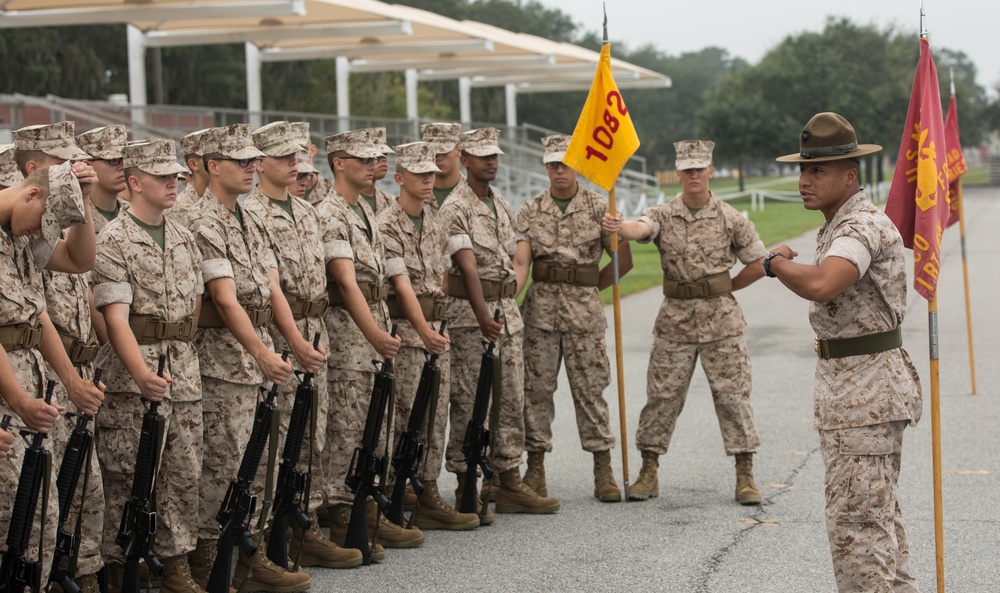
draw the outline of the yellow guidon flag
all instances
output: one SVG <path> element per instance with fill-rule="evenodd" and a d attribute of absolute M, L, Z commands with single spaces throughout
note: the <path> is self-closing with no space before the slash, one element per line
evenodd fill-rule
<path fill-rule="evenodd" d="M 638 148 L 640 143 L 623 98 L 612 76 L 610 52 L 610 44 L 605 43 L 602 48 L 599 62 L 593 83 L 573 134 L 563 162 L 588 179 L 605 190 L 610 191 L 627 161 Z"/>

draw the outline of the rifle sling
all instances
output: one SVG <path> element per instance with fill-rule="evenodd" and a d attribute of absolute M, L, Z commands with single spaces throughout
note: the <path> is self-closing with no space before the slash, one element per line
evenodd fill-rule
<path fill-rule="evenodd" d="M 41 565 L 43 557 L 46 526 L 47 508 L 50 491 L 50 479 L 52 459 L 51 452 L 47 450 L 43 450 L 43 471 L 42 486 L 41 505 L 40 528 L 39 538 L 38 561 Z M 40 570 L 38 576 L 39 582 L 32 584 L 32 589 L 39 593 L 41 592 L 41 572 Z"/>
<path fill-rule="evenodd" d="M 496 453 L 495 448 L 498 435 L 500 420 L 500 410 L 502 394 L 502 362 L 500 349 L 496 347 L 495 351 L 496 355 L 493 361 L 493 368 L 491 392 L 490 425 L 490 445 L 489 458 L 490 464 L 496 472 L 495 463 L 495 459 Z M 484 475 L 484 482 L 487 494 L 487 500 L 491 493 L 492 483 L 492 479 L 486 480 Z M 481 519 L 485 516 L 485 512 L 488 507 L 488 503 L 482 505 Z"/>
<path fill-rule="evenodd" d="M 280 412 L 276 405 L 272 412 L 270 430 L 268 440 L 268 454 L 265 478 L 264 497 L 257 526 L 258 534 L 253 536 L 255 540 L 259 535 L 258 553 L 265 553 L 265 544 L 263 534 L 273 501 L 274 483 L 274 466 L 277 454 L 278 442 L 280 431 Z M 238 589 L 238 593 L 242 593 L 246 584 L 250 581 L 253 575 L 253 563 L 250 562 L 246 577 Z"/>
<path fill-rule="evenodd" d="M 85 460 L 85 465 L 83 469 L 84 474 L 82 487 L 80 511 L 77 516 L 74 528 L 74 548 L 71 552 L 71 555 L 67 572 L 70 577 L 75 576 L 76 572 L 80 541 L 82 526 L 82 518 L 89 480 L 89 471 L 92 461 L 92 456 L 95 445 L 95 439 L 91 437 Z"/>

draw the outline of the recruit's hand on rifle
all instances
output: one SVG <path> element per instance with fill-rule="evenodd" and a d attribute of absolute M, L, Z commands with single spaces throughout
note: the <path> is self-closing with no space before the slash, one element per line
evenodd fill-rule
<path fill-rule="evenodd" d="M 425 324 L 425 330 L 419 333 L 424 345 L 425 349 L 432 354 L 439 355 L 443 354 L 451 340 L 446 333 L 442 334 L 434 330 L 429 324 Z"/>
<path fill-rule="evenodd" d="M 495 319 L 489 316 L 484 319 L 478 319 L 479 325 L 485 339 L 492 343 L 496 343 L 499 339 L 504 327 L 504 318 Z"/>
<path fill-rule="evenodd" d="M 104 383 L 95 384 L 91 381 L 83 378 L 76 374 L 66 385 L 67 394 L 71 402 L 83 413 L 92 416 L 97 413 L 104 400 Z"/>
<path fill-rule="evenodd" d="M 401 340 L 388 332 L 379 332 L 372 344 L 380 356 L 387 359 L 391 359 L 395 357 L 401 345 Z"/>
<path fill-rule="evenodd" d="M 0 430 L 0 459 L 6 458 L 9 451 L 14 442 L 14 433 L 6 430 Z"/>
<path fill-rule="evenodd" d="M 300 336 L 294 343 L 289 345 L 293 355 L 306 372 L 315 375 L 326 362 L 326 352 L 322 345 L 313 348 L 313 344 Z"/>
<path fill-rule="evenodd" d="M 268 350 L 261 355 L 257 359 L 258 364 L 262 372 L 269 381 L 276 384 L 283 384 L 291 374 L 293 370 L 291 365 L 285 360 L 283 360 L 281 355 L 272 351 Z"/>
<path fill-rule="evenodd" d="M 172 383 L 172 378 L 165 370 L 161 377 L 154 371 L 149 371 L 138 384 L 142 397 L 152 402 L 160 402 L 165 395 L 169 384 Z"/>
<path fill-rule="evenodd" d="M 43 398 L 31 398 L 24 393 L 24 397 L 8 402 L 11 408 L 30 430 L 42 433 L 47 433 L 65 409 L 60 405 L 46 403 Z"/>

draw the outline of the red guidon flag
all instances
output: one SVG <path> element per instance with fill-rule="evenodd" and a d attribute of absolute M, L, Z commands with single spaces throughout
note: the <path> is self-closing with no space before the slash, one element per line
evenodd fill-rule
<path fill-rule="evenodd" d="M 893 179 L 885 211 L 900 232 L 905 246 L 913 249 L 914 267 L 914 289 L 928 301 L 934 298 L 940 270 L 940 249 L 942 233 L 949 220 L 948 183 L 946 168 L 946 143 L 937 73 L 927 39 L 920 39 L 920 55 L 914 79 L 907 117 Z"/>
<path fill-rule="evenodd" d="M 961 146 L 958 121 L 956 96 L 953 89 L 945 121 L 945 140 L 947 148 L 947 156 L 946 169 L 949 182 L 949 218 L 946 226 L 950 226 L 959 221 L 960 177 L 968 171 L 967 164 Z"/>

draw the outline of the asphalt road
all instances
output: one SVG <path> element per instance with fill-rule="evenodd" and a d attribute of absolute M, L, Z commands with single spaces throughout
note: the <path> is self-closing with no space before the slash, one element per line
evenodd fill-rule
<path fill-rule="evenodd" d="M 661 458 L 659 498 L 640 503 L 602 504 L 592 497 L 592 457 L 580 449 L 568 388 L 564 376 L 556 397 L 555 451 L 547 457 L 549 494 L 561 498 L 562 510 L 554 516 L 499 515 L 494 525 L 464 533 L 428 532 L 422 549 L 388 551 L 385 563 L 349 570 L 310 569 L 314 591 L 540 591 L 733 593 L 835 592 L 823 517 L 823 467 L 812 417 L 813 339 L 807 320 L 807 304 L 767 277 L 737 294 L 750 327 L 748 338 L 754 373 L 753 401 L 762 447 L 755 459 L 756 481 L 766 499 L 761 507 L 742 507 L 733 501 L 734 472 L 732 459 L 725 456 L 705 377 L 697 370 L 668 455 Z M 966 212 L 979 395 L 971 393 L 958 225 L 944 233 L 939 299 L 945 574 L 948 592 L 975 593 L 998 591 L 1000 580 L 1000 438 L 1000 369 L 1000 324 L 990 308 L 1000 288 L 1000 240 L 1000 189 L 967 190 Z M 913 548 L 913 569 L 925 592 L 936 588 L 927 304 L 911 288 L 903 341 L 917 365 L 925 388 L 924 418 L 905 434 L 900 500 Z M 651 329 L 662 296 L 656 288 L 623 300 L 626 409 L 630 444 L 645 397 L 645 370 L 652 340 Z M 813 232 L 789 242 L 807 261 L 814 249 Z M 614 431 L 618 435 L 617 392 L 614 380 L 608 391 Z M 633 445 L 629 450 L 629 469 L 634 481 L 642 460 Z M 617 479 L 621 485 L 621 448 L 611 452 Z M 445 474 L 440 483 L 449 501 L 455 478 Z M 614 356 L 613 329 L 609 329 L 610 356 Z"/>

